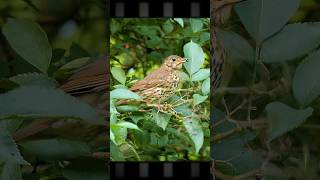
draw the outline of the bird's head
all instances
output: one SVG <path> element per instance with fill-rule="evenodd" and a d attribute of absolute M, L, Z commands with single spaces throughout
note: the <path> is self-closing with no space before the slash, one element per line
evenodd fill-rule
<path fill-rule="evenodd" d="M 166 67 L 171 69 L 178 70 L 182 68 L 182 64 L 186 62 L 188 60 L 185 58 L 183 58 L 179 56 L 175 55 L 170 55 L 172 56 L 169 56 L 165 59 L 164 64 Z"/>

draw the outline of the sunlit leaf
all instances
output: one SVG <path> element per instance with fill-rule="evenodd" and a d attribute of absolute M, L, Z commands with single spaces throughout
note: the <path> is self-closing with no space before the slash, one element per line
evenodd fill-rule
<path fill-rule="evenodd" d="M 210 69 L 200 69 L 199 71 L 192 75 L 192 81 L 201 81 L 208 78 L 210 75 Z"/>
<path fill-rule="evenodd" d="M 51 59 L 52 55 L 52 50 L 45 32 L 41 28 L 38 24 L 25 20 L 9 18 L 7 22 L 3 27 L 3 33 L 13 49 L 25 60 L 41 71 L 41 72 L 46 73 L 50 64 Z"/>
<path fill-rule="evenodd" d="M 111 129 L 114 134 L 115 138 L 115 144 L 120 144 L 126 140 L 127 138 L 128 133 L 127 128 L 128 127 L 123 127 L 119 126 L 116 124 L 111 124 Z"/>
<path fill-rule="evenodd" d="M 129 90 L 125 89 L 116 89 L 110 92 L 110 97 L 113 99 L 135 99 L 139 100 L 141 99 L 139 95 Z"/>
<path fill-rule="evenodd" d="M 139 111 L 140 108 L 138 106 L 128 105 L 120 105 L 122 106 L 117 106 L 117 110 L 120 112 L 134 112 Z"/>
<path fill-rule="evenodd" d="M 184 27 L 184 23 L 183 18 L 174 18 L 175 21 L 182 27 Z"/>
<path fill-rule="evenodd" d="M 184 66 L 189 74 L 189 75 L 193 75 L 194 73 L 198 71 L 204 62 L 204 53 L 202 49 L 198 44 L 193 42 L 193 41 L 188 42 L 190 43 L 185 44 L 183 48 L 184 54 L 185 57 L 189 59 L 188 60 L 185 64 L 184 62 Z"/>
<path fill-rule="evenodd" d="M 202 92 L 205 96 L 206 95 L 210 93 L 210 78 L 207 78 L 202 84 Z"/>
<path fill-rule="evenodd" d="M 320 60 L 320 49 L 304 59 L 300 64 L 296 70 L 293 80 L 293 93 L 295 97 L 303 107 L 309 104 L 317 98 L 319 97 L 320 93 L 320 70 L 319 72 L 320 63 L 319 58 Z"/>
<path fill-rule="evenodd" d="M 122 71 L 124 70 L 118 67 L 112 67 L 111 72 L 114 78 L 122 84 L 125 85 L 126 80 L 126 76 L 124 71 Z"/>
<path fill-rule="evenodd" d="M 109 131 L 110 131 L 110 140 L 114 142 L 116 145 L 115 137 L 113 132 L 111 128 Z"/>
<path fill-rule="evenodd" d="M 239 3 L 235 6 L 236 11 L 246 29 L 252 37 L 256 40 L 257 44 L 259 44 L 265 39 L 278 31 L 286 24 L 289 19 L 299 7 L 299 0 L 247 0 Z"/>
<path fill-rule="evenodd" d="M 198 94 L 194 94 L 193 97 L 194 106 L 195 105 L 197 105 L 205 101 L 208 97 L 209 96 L 202 96 Z"/>
<path fill-rule="evenodd" d="M 133 129 L 141 131 L 138 126 L 130 122 L 121 122 L 116 124 L 117 126 L 126 128 Z"/>
<path fill-rule="evenodd" d="M 292 130 L 297 127 L 307 119 L 308 117 L 312 115 L 313 111 L 314 110 L 310 107 L 303 109 L 300 110 L 294 109 L 280 102 L 272 102 L 272 103 L 267 104 L 266 109 L 268 117 L 271 121 L 271 126 L 269 140 L 270 141 Z"/>
<path fill-rule="evenodd" d="M 195 146 L 195 152 L 198 154 L 203 144 L 204 140 L 204 136 L 202 128 L 199 123 L 199 121 L 198 119 L 188 118 L 183 121 L 184 126 L 186 129 Z"/>

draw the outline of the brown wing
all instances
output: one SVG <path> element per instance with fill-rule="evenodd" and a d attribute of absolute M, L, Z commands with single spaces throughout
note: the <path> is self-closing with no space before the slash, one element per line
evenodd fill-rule
<path fill-rule="evenodd" d="M 107 89 L 108 79 L 107 65 L 107 61 L 105 59 L 99 60 L 98 60 L 88 65 L 70 77 L 66 83 L 59 87 L 63 90 L 68 93 L 73 94 L 87 93 L 88 92 L 97 89 Z"/>
<path fill-rule="evenodd" d="M 146 89 L 157 86 L 161 86 L 165 84 L 166 82 L 166 75 L 168 75 L 168 72 L 165 70 L 161 68 L 159 68 L 151 73 L 143 79 L 144 80 L 139 81 L 130 88 L 130 90 L 135 91 L 143 90 Z"/>

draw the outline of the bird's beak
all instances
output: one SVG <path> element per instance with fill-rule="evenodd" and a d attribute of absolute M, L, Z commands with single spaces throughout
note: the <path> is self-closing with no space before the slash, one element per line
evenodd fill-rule
<path fill-rule="evenodd" d="M 182 58 L 182 61 L 180 62 L 184 63 L 188 61 L 188 58 Z"/>

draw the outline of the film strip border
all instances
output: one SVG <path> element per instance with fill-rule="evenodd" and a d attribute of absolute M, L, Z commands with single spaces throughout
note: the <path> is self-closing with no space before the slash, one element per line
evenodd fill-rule
<path fill-rule="evenodd" d="M 127 17 L 125 18 L 136 17 L 146 18 L 159 17 L 192 17 L 196 18 L 203 17 L 210 17 L 210 0 L 185 0 L 181 1 L 173 0 L 110 0 L 110 15 L 113 19 L 115 17 L 120 18 Z"/>
<path fill-rule="evenodd" d="M 210 162 L 151 162 L 147 163 L 131 162 L 111 162 L 111 180 L 125 180 L 130 178 L 130 180 L 140 179 L 147 180 L 161 179 L 180 180 L 210 180 Z"/>

